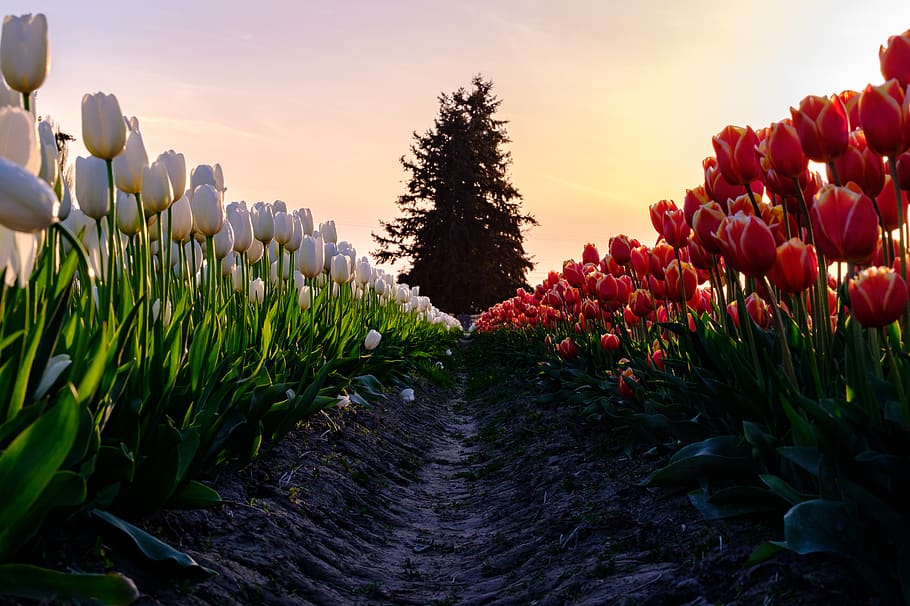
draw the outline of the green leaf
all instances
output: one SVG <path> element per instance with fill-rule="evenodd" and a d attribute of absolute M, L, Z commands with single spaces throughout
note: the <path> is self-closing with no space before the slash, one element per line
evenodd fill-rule
<path fill-rule="evenodd" d="M 15 546 L 9 543 L 7 538 L 25 518 L 24 514 L 35 502 L 50 482 L 70 451 L 79 429 L 79 408 L 71 398 L 66 396 L 17 436 L 0 456 L 0 480 L 5 496 L 0 502 L 0 517 L 7 532 L 0 536 L 0 557 L 8 555 Z"/>
<path fill-rule="evenodd" d="M 689 499 L 705 520 L 725 519 L 749 515 L 779 511 L 784 509 L 783 503 L 779 497 L 769 490 L 752 486 L 735 486 L 719 490 L 712 494 L 708 494 L 707 490 L 697 490 L 690 493 Z"/>
<path fill-rule="evenodd" d="M 175 495 L 173 499 L 168 505 L 178 509 L 191 509 L 211 507 L 222 503 L 221 497 L 214 489 L 195 480 L 191 480 Z"/>
<path fill-rule="evenodd" d="M 188 555 L 177 550 L 137 527 L 108 512 L 95 509 L 92 514 L 127 536 L 145 557 L 152 561 L 159 562 L 171 562 L 184 569 L 209 576 L 217 573 L 200 565 Z"/>
<path fill-rule="evenodd" d="M 853 521 L 845 504 L 839 501 L 816 499 L 803 502 L 791 508 L 784 517 L 785 540 L 781 545 L 801 555 L 824 552 L 855 558 L 866 559 L 861 555 L 868 552 L 864 534 Z"/>
<path fill-rule="evenodd" d="M 690 485 L 700 480 L 736 481 L 753 477 L 757 466 L 751 455 L 751 449 L 743 445 L 738 436 L 717 436 L 703 441 L 685 446 L 671 457 L 669 464 L 649 475 L 640 485 L 683 486 Z"/>
<path fill-rule="evenodd" d="M 771 474 L 762 474 L 759 477 L 774 493 L 791 504 L 794 505 L 812 498 L 812 496 L 801 493 L 795 489 L 788 483 L 779 477 Z"/>
<path fill-rule="evenodd" d="M 127 606 L 139 598 L 139 593 L 132 580 L 118 573 L 103 574 L 73 573 L 65 573 L 35 566 L 20 564 L 0 564 L 0 595 L 46 601 L 84 601 L 93 600 L 105 606 Z"/>
<path fill-rule="evenodd" d="M 0 543 L 15 546 L 22 545 L 38 531 L 46 516 L 52 509 L 60 507 L 75 507 L 82 504 L 86 498 L 87 489 L 85 479 L 80 475 L 70 471 L 58 471 L 53 477 L 39 497 L 28 509 L 20 512 L 20 518 L 16 525 L 7 526 L 0 529 Z"/>
<path fill-rule="evenodd" d="M 777 448 L 779 454 L 784 458 L 794 463 L 814 476 L 819 477 L 822 455 L 818 449 L 812 446 L 787 446 Z"/>
<path fill-rule="evenodd" d="M 764 542 L 756 547 L 752 552 L 745 564 L 745 566 L 750 567 L 760 564 L 770 559 L 784 549 L 783 545 L 773 542 Z"/>

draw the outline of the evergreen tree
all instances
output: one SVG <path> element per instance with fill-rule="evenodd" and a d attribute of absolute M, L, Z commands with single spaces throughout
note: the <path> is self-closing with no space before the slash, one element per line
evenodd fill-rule
<path fill-rule="evenodd" d="M 492 83 L 479 76 L 473 78 L 471 91 L 461 88 L 451 95 L 441 93 L 439 113 L 432 128 L 422 135 L 415 132 L 410 150 L 413 157 L 400 160 L 408 176 L 407 191 L 396 200 L 403 215 L 389 222 L 381 222 L 385 234 L 372 234 L 379 247 L 374 256 L 381 262 L 393 262 L 402 258 L 411 259 L 411 269 L 400 277 L 407 283 L 420 285 L 421 293 L 431 297 L 436 306 L 453 313 L 475 313 L 513 295 L 516 289 L 527 285 L 525 275 L 534 266 L 523 247 L 522 226 L 538 224 L 531 215 L 520 213 L 521 196 L 506 174 L 512 157 L 504 148 L 510 141 L 505 129 L 506 122 L 493 117 L 501 102 L 492 92 Z"/>

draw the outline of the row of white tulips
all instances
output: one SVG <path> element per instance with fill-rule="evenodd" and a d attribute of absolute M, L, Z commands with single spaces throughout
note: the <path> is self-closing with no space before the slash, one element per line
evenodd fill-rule
<path fill-rule="evenodd" d="M 91 259 L 93 276 L 101 282 L 123 274 L 121 252 L 133 238 L 145 236 L 155 267 L 171 267 L 178 275 L 188 271 L 198 280 L 209 272 L 208 246 L 212 247 L 215 261 L 237 291 L 248 292 L 252 301 L 262 302 L 266 286 L 262 277 L 253 277 L 242 268 L 242 259 L 252 266 L 265 261 L 273 284 L 293 280 L 301 307 L 308 307 L 314 292 L 330 280 L 335 284 L 352 284 L 356 298 L 370 290 L 419 314 L 421 319 L 456 327 L 458 321 L 433 307 L 428 299 L 373 265 L 347 242 L 339 241 L 333 220 L 316 225 L 309 209 L 289 210 L 283 201 L 247 203 L 243 201 L 225 202 L 225 182 L 221 165 L 200 164 L 188 173 L 184 155 L 168 149 L 150 162 L 137 117 L 125 117 L 114 94 L 86 94 L 82 100 L 82 141 L 91 155 L 75 159 L 75 199 L 60 163 L 56 138 L 48 120 L 36 120 L 34 93 L 44 81 L 50 65 L 46 19 L 40 15 L 4 18 L 0 54 L 3 78 L 0 82 L 0 268 L 6 267 L 6 284 L 27 284 L 47 228 L 58 220 L 80 238 Z M 179 259 L 190 259 L 181 267 Z"/>

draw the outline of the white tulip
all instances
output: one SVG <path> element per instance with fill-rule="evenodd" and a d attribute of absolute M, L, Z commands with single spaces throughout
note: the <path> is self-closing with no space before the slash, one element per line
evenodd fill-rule
<path fill-rule="evenodd" d="M 171 237 L 174 242 L 182 243 L 189 239 L 193 226 L 193 219 L 188 196 L 184 195 L 174 202 L 170 208 L 171 224 Z M 166 227 L 167 223 L 162 223 L 162 227 Z M 163 213 L 162 218 L 168 215 Z"/>
<path fill-rule="evenodd" d="M 331 276 L 333 281 L 338 284 L 344 284 L 350 281 L 351 277 L 351 270 L 349 260 L 347 256 L 340 254 L 333 256 L 331 263 Z"/>
<path fill-rule="evenodd" d="M 324 223 L 320 223 L 319 228 L 320 233 L 322 234 L 325 242 L 337 243 L 337 233 L 336 226 L 334 220 L 329 220 Z"/>
<path fill-rule="evenodd" d="M 233 230 L 234 238 L 233 249 L 239 253 L 247 251 L 251 246 L 253 239 L 253 234 L 252 225 L 249 212 L 243 202 L 232 202 L 226 206 L 226 219 L 230 223 Z"/>
<path fill-rule="evenodd" d="M 376 349 L 380 343 L 382 336 L 377 330 L 371 329 L 367 334 L 364 340 L 364 347 L 367 351 L 371 351 Z"/>
<path fill-rule="evenodd" d="M 221 230 L 214 235 L 214 250 L 217 259 L 225 259 L 231 251 L 232 253 L 234 237 L 232 226 L 229 221 L 224 221 Z"/>
<path fill-rule="evenodd" d="M 118 190 L 116 198 L 117 212 L 117 225 L 121 232 L 130 237 L 134 236 L 140 232 L 141 224 L 135 195 Z"/>
<path fill-rule="evenodd" d="M 285 245 L 285 249 L 291 252 L 296 252 L 300 247 L 302 241 L 303 233 L 302 226 L 299 217 L 294 214 L 290 215 L 292 222 L 292 234 L 290 239 Z"/>
<path fill-rule="evenodd" d="M 22 94 L 7 87 L 5 82 L 1 76 L 0 78 L 0 107 L 8 106 L 20 108 L 22 107 L 23 99 Z"/>
<path fill-rule="evenodd" d="M 50 55 L 48 44 L 47 22 L 44 14 L 29 15 L 18 17 L 9 15 L 4 18 L 0 40 L 0 69 L 6 82 L 12 89 L 28 94 L 38 89 L 44 81 L 50 68 Z"/>
<path fill-rule="evenodd" d="M 255 239 L 265 243 L 270 242 L 274 236 L 274 220 L 272 208 L 263 202 L 256 202 L 251 210 L 250 214 L 252 223 L 252 227 Z"/>
<path fill-rule="evenodd" d="M 34 175 L 39 175 L 42 161 L 41 152 L 35 120 L 31 113 L 19 108 L 11 107 L 1 107 L 0 112 L 0 156 L 5 158 L 21 166 Z"/>
<path fill-rule="evenodd" d="M 147 214 L 161 213 L 169 208 L 173 201 L 174 195 L 166 165 L 159 156 L 150 166 L 144 167 L 141 191 L 143 207 Z M 123 155 L 122 153 L 115 161 Z"/>
<path fill-rule="evenodd" d="M 170 183 L 172 193 L 174 197 L 181 195 L 185 191 L 187 178 L 186 169 L 186 161 L 184 155 L 173 150 L 168 150 L 158 155 L 157 161 L 161 162 L 165 165 Z"/>
<path fill-rule="evenodd" d="M 312 213 L 309 208 L 303 208 L 295 211 L 295 213 L 300 220 L 302 229 L 305 235 L 313 235 L 314 225 Z"/>
<path fill-rule="evenodd" d="M 286 245 L 293 236 L 293 227 L 292 216 L 283 211 L 279 210 L 274 212 L 273 221 L 273 237 L 276 242 L 281 245 Z"/>
<path fill-rule="evenodd" d="M 115 186 L 122 191 L 133 194 L 141 193 L 144 175 L 144 171 L 149 165 L 148 157 L 141 134 L 136 123 L 136 128 L 128 131 L 124 148 L 113 160 L 113 170 Z"/>
<path fill-rule="evenodd" d="M 246 253 L 249 263 L 254 264 L 261 260 L 265 252 L 265 248 L 261 241 L 254 239 Z"/>
<path fill-rule="evenodd" d="M 194 227 L 197 231 L 206 236 L 214 236 L 222 227 L 225 215 L 219 192 L 212 185 L 204 184 L 196 187 L 192 196 L 191 207 Z"/>
<path fill-rule="evenodd" d="M 250 301 L 258 304 L 262 304 L 264 297 L 264 283 L 261 278 L 257 278 L 249 283 L 249 297 Z"/>
<path fill-rule="evenodd" d="M 295 256 L 295 266 L 303 275 L 309 278 L 313 278 L 322 273 L 324 268 L 324 247 L 321 236 L 318 234 L 314 237 L 308 235 L 303 237 L 300 247 Z"/>
<path fill-rule="evenodd" d="M 117 98 L 113 95 L 107 95 L 100 93 L 84 95 L 82 101 L 82 119 L 83 141 L 87 149 L 93 156 L 107 160 L 113 159 L 123 150 L 126 140 L 126 134 L 127 130 Z"/>
<path fill-rule="evenodd" d="M 98 220 L 110 214 L 110 193 L 106 161 L 98 157 L 91 156 L 87 158 L 81 157 L 76 157 L 76 196 L 80 207 L 85 214 L 94 219 Z"/>

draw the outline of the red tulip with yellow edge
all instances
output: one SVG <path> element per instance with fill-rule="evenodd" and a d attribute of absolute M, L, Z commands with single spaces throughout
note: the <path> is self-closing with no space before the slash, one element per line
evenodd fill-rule
<path fill-rule="evenodd" d="M 881 72 L 886 80 L 895 79 L 904 87 L 910 86 L 910 29 L 901 34 L 889 37 L 887 46 L 881 46 L 879 53 Z"/>
<path fill-rule="evenodd" d="M 624 234 L 619 234 L 609 239 L 609 252 L 618 265 L 626 266 L 630 261 L 633 244 L 631 239 Z"/>
<path fill-rule="evenodd" d="M 770 124 L 766 138 L 761 143 L 760 148 L 768 159 L 772 168 L 784 177 L 791 179 L 797 178 L 808 167 L 808 160 L 803 151 L 798 134 L 790 119 Z"/>
<path fill-rule="evenodd" d="M 851 132 L 860 127 L 858 108 L 858 103 L 861 95 L 858 91 L 850 90 L 845 90 L 837 95 L 843 103 L 848 119 L 848 127 Z"/>
<path fill-rule="evenodd" d="M 848 116 L 842 99 L 834 94 L 831 98 L 809 95 L 801 101 L 798 109 L 790 107 L 791 116 L 804 153 L 809 159 L 819 162 L 828 162 L 840 155 L 846 149 L 848 141 Z"/>
<path fill-rule="evenodd" d="M 629 309 L 636 317 L 640 318 L 648 316 L 654 308 L 654 304 L 652 296 L 649 290 L 643 289 L 637 289 L 631 293 L 629 300 Z"/>
<path fill-rule="evenodd" d="M 687 301 L 694 296 L 698 283 L 698 278 L 696 270 L 690 263 L 684 262 L 680 263 L 675 259 L 670 262 L 665 271 L 666 293 L 666 298 L 674 301 L 678 301 L 682 302 Z"/>
<path fill-rule="evenodd" d="M 718 167 L 728 183 L 744 186 L 759 178 L 761 174 L 756 149 L 759 144 L 759 138 L 751 127 L 741 127 L 729 125 L 711 139 L 716 154 Z"/>
<path fill-rule="evenodd" d="M 760 218 L 748 215 L 742 212 L 738 212 L 734 215 L 726 217 L 720 224 L 715 235 L 725 259 L 730 267 L 748 276 L 755 277 L 763 275 L 773 266 L 776 258 L 776 244 L 774 236 L 768 225 Z"/>
<path fill-rule="evenodd" d="M 686 247 L 690 239 L 691 229 L 685 218 L 684 210 L 668 210 L 663 217 L 663 222 L 661 234 L 670 246 L 679 249 Z"/>
<path fill-rule="evenodd" d="M 678 210 L 675 201 L 663 199 L 650 205 L 649 212 L 652 225 L 657 233 L 662 233 L 663 223 L 663 219 L 666 212 L 670 210 Z"/>
<path fill-rule="evenodd" d="M 715 234 L 720 224 L 726 216 L 721 205 L 716 202 L 709 202 L 696 210 L 693 216 L 693 228 L 697 240 L 709 253 L 716 254 L 720 252 L 720 246 L 716 239 Z"/>
<path fill-rule="evenodd" d="M 860 191 L 857 186 L 845 187 L 827 185 L 821 189 L 810 212 L 816 247 L 829 261 L 850 261 L 860 263 L 867 261 L 874 252 L 879 235 L 878 217 L 871 199 Z"/>
<path fill-rule="evenodd" d="M 853 317 L 862 325 L 868 328 L 873 328 L 885 326 L 900 318 L 906 308 L 908 300 L 907 284 L 893 269 L 884 267 L 871 267 L 862 271 L 854 278 L 850 280 L 849 287 L 850 305 Z"/>
<path fill-rule="evenodd" d="M 562 358 L 566 360 L 572 360 L 578 357 L 579 353 L 578 349 L 571 337 L 567 337 L 558 343 L 556 347 L 557 354 Z"/>
<path fill-rule="evenodd" d="M 603 349 L 607 351 L 615 351 L 619 349 L 620 345 L 620 340 L 618 336 L 614 333 L 604 333 L 601 337 L 600 341 Z"/>
<path fill-rule="evenodd" d="M 872 151 L 882 156 L 896 157 L 906 151 L 910 145 L 910 100 L 906 97 L 904 89 L 896 79 L 891 79 L 879 86 L 868 85 L 863 92 L 859 102 L 859 116 L 868 146 Z"/>
<path fill-rule="evenodd" d="M 686 222 L 689 226 L 693 226 L 694 214 L 698 208 L 712 200 L 708 195 L 704 185 L 699 185 L 692 189 L 687 189 L 685 195 L 683 208 Z"/>
<path fill-rule="evenodd" d="M 861 128 L 850 133 L 848 146 L 844 153 L 832 162 L 842 185 L 852 181 L 858 185 L 866 195 L 873 197 L 878 196 L 884 186 L 885 166 L 881 157 L 868 148 L 865 135 Z M 828 182 L 835 183 L 834 175 L 830 163 L 827 167 Z"/>
<path fill-rule="evenodd" d="M 784 293 L 793 294 L 807 290 L 816 281 L 818 274 L 818 264 L 817 257 L 814 247 L 797 238 L 792 238 L 777 247 L 775 264 L 768 273 L 768 277 L 773 284 Z"/>

